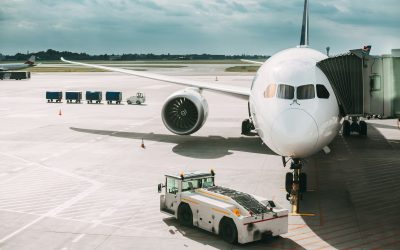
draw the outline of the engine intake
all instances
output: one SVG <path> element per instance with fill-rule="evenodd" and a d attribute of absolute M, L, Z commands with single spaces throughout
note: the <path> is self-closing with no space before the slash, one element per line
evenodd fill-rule
<path fill-rule="evenodd" d="M 208 106 L 207 102 L 201 94 L 199 89 L 195 88 L 189 88 L 176 92 L 167 98 L 166 102 L 163 107 L 162 112 L 162 118 L 163 122 L 167 129 L 176 134 L 181 135 L 188 135 L 194 133 L 200 129 L 203 125 L 207 118 L 208 112 Z"/>

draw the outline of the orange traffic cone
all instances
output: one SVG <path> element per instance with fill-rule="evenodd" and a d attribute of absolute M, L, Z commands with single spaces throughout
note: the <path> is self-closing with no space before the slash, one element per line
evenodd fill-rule
<path fill-rule="evenodd" d="M 144 142 L 142 137 L 142 141 L 141 146 L 144 150 L 145 148 Z"/>
<path fill-rule="evenodd" d="M 62 114 L 61 108 L 59 111 L 59 114 L 57 115 L 61 116 Z"/>

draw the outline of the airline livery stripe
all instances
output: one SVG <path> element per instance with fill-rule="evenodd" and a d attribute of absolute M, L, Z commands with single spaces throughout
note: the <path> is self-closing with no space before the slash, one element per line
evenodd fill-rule
<path fill-rule="evenodd" d="M 243 225 L 253 224 L 266 221 L 277 219 L 287 217 L 289 216 L 287 215 L 283 216 L 277 217 L 261 220 L 253 222 L 245 223 Z"/>

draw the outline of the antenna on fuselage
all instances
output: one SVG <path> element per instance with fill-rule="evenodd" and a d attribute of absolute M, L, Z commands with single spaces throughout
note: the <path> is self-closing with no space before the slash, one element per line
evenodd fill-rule
<path fill-rule="evenodd" d="M 303 19 L 302 26 L 301 35 L 300 46 L 309 46 L 309 15 L 308 0 L 305 0 L 304 5 Z"/>

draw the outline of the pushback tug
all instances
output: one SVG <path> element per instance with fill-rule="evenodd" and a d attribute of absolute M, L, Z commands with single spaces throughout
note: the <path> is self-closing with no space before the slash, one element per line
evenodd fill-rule
<path fill-rule="evenodd" d="M 177 175 L 165 175 L 165 183 L 158 184 L 158 191 L 160 194 L 165 187 L 165 192 L 160 197 L 160 208 L 161 212 L 171 215 L 178 219 L 179 223 L 184 226 L 195 226 L 219 235 L 226 241 L 230 243 L 238 243 L 242 244 L 260 240 L 267 237 L 277 236 L 288 232 L 288 210 L 284 208 L 275 201 L 227 188 L 214 185 L 215 173 L 212 171 L 208 173 L 200 172 L 195 172 Z"/>

